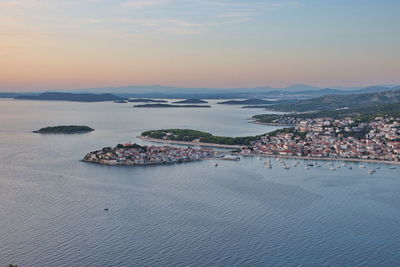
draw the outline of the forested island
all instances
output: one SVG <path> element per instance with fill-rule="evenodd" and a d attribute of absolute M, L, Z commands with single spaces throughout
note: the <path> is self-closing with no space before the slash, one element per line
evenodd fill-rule
<path fill-rule="evenodd" d="M 125 104 L 123 103 L 128 103 L 128 101 L 126 100 L 118 100 L 114 101 L 114 103 Z"/>
<path fill-rule="evenodd" d="M 209 108 L 212 106 L 208 105 L 181 105 L 167 104 L 163 104 L 159 103 L 161 104 L 143 104 L 135 105 L 132 107 L 139 108 Z"/>
<path fill-rule="evenodd" d="M 128 100 L 129 102 L 140 103 L 165 103 L 169 102 L 165 100 L 160 100 L 144 98 L 138 98 L 134 99 L 130 99 Z"/>
<path fill-rule="evenodd" d="M 60 101 L 83 102 L 99 102 L 112 101 L 125 100 L 125 98 L 119 97 L 112 94 L 107 93 L 103 94 L 77 93 L 79 94 L 72 93 L 50 92 L 46 93 L 35 95 L 19 95 L 15 97 L 15 99 L 30 100 L 37 100 L 56 101 Z"/>
<path fill-rule="evenodd" d="M 87 126 L 79 126 L 73 125 L 69 125 L 67 126 L 53 126 L 42 128 L 36 131 L 33 132 L 35 133 L 48 134 L 70 134 L 85 133 L 94 131 L 95 130 Z"/>
<path fill-rule="evenodd" d="M 175 104 L 204 104 L 209 102 L 196 98 L 192 98 L 190 99 L 189 99 L 173 102 Z"/>

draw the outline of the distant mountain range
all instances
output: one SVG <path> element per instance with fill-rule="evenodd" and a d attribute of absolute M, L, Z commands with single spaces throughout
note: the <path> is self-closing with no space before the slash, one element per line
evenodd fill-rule
<path fill-rule="evenodd" d="M 33 96 L 39 96 L 39 98 L 51 98 L 48 100 L 57 100 L 57 96 L 50 94 L 59 93 L 71 94 L 83 96 L 95 94 L 100 95 L 108 95 L 104 99 L 109 99 L 112 93 L 113 97 L 126 98 L 166 98 L 189 99 L 193 98 L 204 99 L 299 99 L 306 99 L 318 97 L 325 95 L 346 95 L 379 92 L 400 89 L 400 85 L 382 85 L 366 87 L 362 88 L 358 87 L 343 87 L 321 88 L 302 84 L 298 84 L 283 88 L 264 87 L 246 88 L 189 88 L 158 86 L 137 86 L 115 87 L 96 88 L 64 91 L 48 92 L 10 93 L 0 93 L 0 98 L 34 99 L 38 99 Z M 64 95 L 62 100 L 75 97 Z M 70 101 L 77 101 L 75 100 L 67 100 Z"/>
<path fill-rule="evenodd" d="M 400 90 L 400 85 L 394 86 L 384 86 L 356 87 L 351 87 L 347 88 L 343 87 L 335 88 L 321 88 L 302 84 L 298 84 L 283 88 L 264 87 L 246 88 L 188 88 L 157 86 L 135 86 L 117 87 L 95 88 L 75 91 L 73 92 L 92 93 L 112 93 L 121 97 L 134 97 L 157 98 L 179 98 L 184 99 L 193 98 L 216 99 L 224 99 L 235 98 L 242 99 L 259 98 L 263 99 L 268 98 L 309 98 L 321 96 L 328 94 L 354 94 L 370 92 L 380 92 L 398 88 Z"/>

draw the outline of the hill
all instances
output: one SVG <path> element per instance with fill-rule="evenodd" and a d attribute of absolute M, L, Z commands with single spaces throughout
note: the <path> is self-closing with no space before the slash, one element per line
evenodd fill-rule
<path fill-rule="evenodd" d="M 124 100 L 124 98 L 119 97 L 112 94 L 90 94 L 88 93 L 82 94 L 64 93 L 54 92 L 47 92 L 49 93 L 44 93 L 37 95 L 20 95 L 15 97 L 15 99 L 32 100 L 36 100 L 59 101 L 63 101 L 84 102 L 98 102 L 109 101 Z"/>
<path fill-rule="evenodd" d="M 257 140 L 260 136 L 233 137 L 215 136 L 209 133 L 196 130 L 188 129 L 162 129 L 160 130 L 156 130 L 143 132 L 141 135 L 147 137 L 166 140 L 179 141 L 192 142 L 198 140 L 199 142 L 216 144 L 235 145 L 250 145 L 251 142 Z"/>
<path fill-rule="evenodd" d="M 293 112 L 306 112 L 315 111 L 334 110 L 341 109 L 356 108 L 376 105 L 389 104 L 400 102 L 400 90 L 393 90 L 389 91 L 379 92 L 363 94 L 343 95 L 326 95 L 321 97 L 303 100 L 295 103 L 287 104 L 280 104 L 272 106 L 271 109 L 276 111 Z"/>
<path fill-rule="evenodd" d="M 285 114 L 266 114 L 256 115 L 251 118 L 258 122 L 266 123 L 289 124 L 296 124 L 300 120 L 306 119 L 323 118 L 339 119 L 347 117 L 351 117 L 358 120 L 367 121 L 379 116 L 388 117 L 386 116 L 400 117 L 400 102 L 396 102 L 398 103 L 377 105 L 363 107 L 348 109 L 344 109 L 329 111 L 323 111 L 307 113 L 303 113 L 295 114 L 297 113 Z"/>

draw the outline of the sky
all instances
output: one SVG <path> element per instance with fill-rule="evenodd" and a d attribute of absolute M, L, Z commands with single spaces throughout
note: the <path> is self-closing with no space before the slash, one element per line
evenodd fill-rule
<path fill-rule="evenodd" d="M 0 91 L 29 91 L 59 89 L 70 89 L 134 85 L 157 85 L 189 87 L 238 88 L 264 86 L 281 87 L 302 83 L 323 87 L 334 86 L 362 86 L 378 84 L 400 84 L 400 0 L 395 0 L 0 0 Z"/>

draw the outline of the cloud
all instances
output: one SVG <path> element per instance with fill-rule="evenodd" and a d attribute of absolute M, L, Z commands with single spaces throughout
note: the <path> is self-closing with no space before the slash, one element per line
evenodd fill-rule
<path fill-rule="evenodd" d="M 138 18 L 126 17 L 124 18 L 120 18 L 113 20 L 113 23 L 121 23 L 125 24 L 130 31 L 155 31 L 168 33 L 175 34 L 198 34 L 202 29 L 206 25 L 198 23 L 193 23 L 185 20 L 170 18 L 162 18 L 158 19 L 152 18 Z"/>
<path fill-rule="evenodd" d="M 220 16 L 220 17 L 225 18 L 235 18 L 250 17 L 254 16 L 254 13 L 246 12 L 231 12 L 221 15 Z"/>
<path fill-rule="evenodd" d="M 122 3 L 121 6 L 124 8 L 131 8 L 135 9 L 152 7 L 157 6 L 159 6 L 171 3 L 173 1 L 169 0 L 130 0 L 132 1 L 127 1 Z"/>

